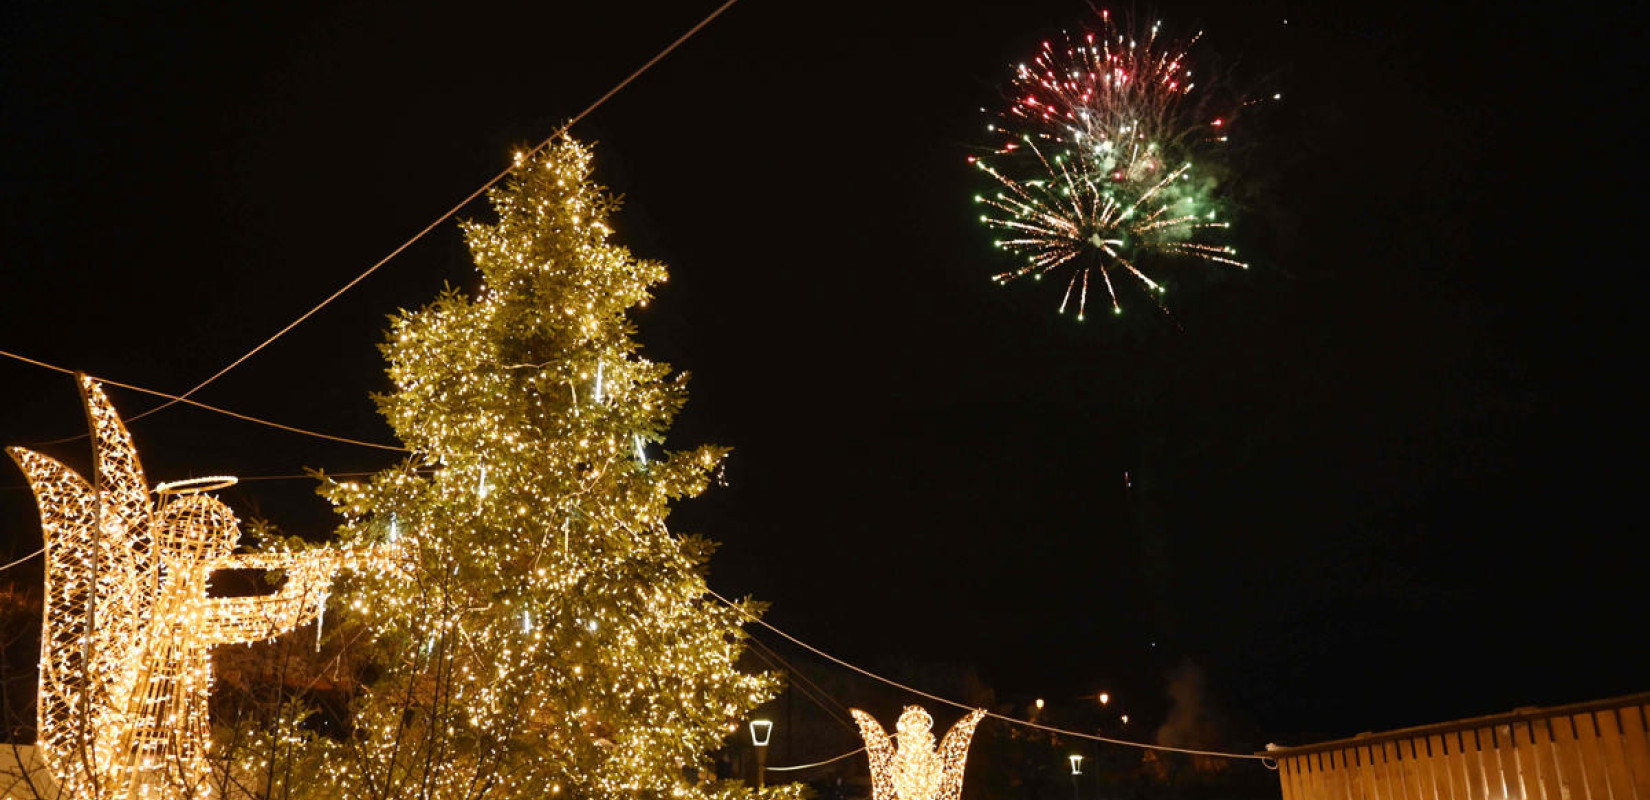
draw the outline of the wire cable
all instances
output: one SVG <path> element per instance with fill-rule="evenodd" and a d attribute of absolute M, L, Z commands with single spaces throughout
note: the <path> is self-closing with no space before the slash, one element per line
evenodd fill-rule
<path fill-rule="evenodd" d="M 160 405 L 131 417 L 127 422 L 135 422 L 186 399 L 217 380 L 295 328 L 371 275 L 492 188 L 516 169 L 606 102 L 732 6 L 738 0 L 726 0 L 722 4 L 624 79 L 527 152 L 524 157 L 514 162 L 371 266 L 271 336 L 200 383 Z"/>
<path fill-rule="evenodd" d="M 865 669 L 830 654 L 804 642 L 754 615 L 707 587 L 708 594 L 743 615 L 750 620 L 809 652 L 869 678 L 933 701 L 965 710 L 976 710 L 972 706 L 914 688 Z M 1225 758 L 1264 761 L 1267 757 L 1260 755 L 1184 748 L 1125 740 L 1058 728 L 987 711 L 986 716 L 1010 723 L 1061 735 L 1135 748 Z"/>
<path fill-rule="evenodd" d="M 28 561 L 40 555 L 44 552 L 44 546 L 31 553 L 21 557 L 3 566 L 0 566 L 0 572 L 3 572 Z"/>
<path fill-rule="evenodd" d="M 748 641 L 753 645 L 752 652 L 775 668 L 784 670 L 792 679 L 788 688 L 800 694 L 813 703 L 832 719 L 857 735 L 859 732 L 857 726 L 851 721 L 847 708 L 829 694 L 815 684 L 769 646 L 752 637 Z"/>
<path fill-rule="evenodd" d="M 139 386 L 96 376 L 89 376 L 103 384 L 163 398 L 170 398 L 170 402 L 181 402 L 199 408 L 242 420 L 290 432 L 331 441 L 396 452 L 411 452 L 408 448 L 370 442 L 313 431 L 267 420 L 213 406 L 180 396 L 176 396 Z M 0 349 L 0 355 L 33 365 L 70 375 L 80 374 L 73 370 Z M 87 433 L 70 437 L 35 443 L 36 446 L 61 444 L 85 438 Z"/>
<path fill-rule="evenodd" d="M 807 764 L 789 766 L 773 767 L 765 767 L 765 771 L 776 772 L 785 772 L 802 770 L 825 765 L 841 760 L 865 751 L 864 746 L 857 749 L 826 760 Z"/>

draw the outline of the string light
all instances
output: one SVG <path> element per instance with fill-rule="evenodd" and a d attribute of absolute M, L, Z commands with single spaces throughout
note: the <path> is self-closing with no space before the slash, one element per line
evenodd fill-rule
<path fill-rule="evenodd" d="M 850 710 L 860 729 L 865 742 L 872 776 L 874 800 L 956 800 L 960 797 L 967 752 L 974 730 L 986 713 L 982 710 L 972 711 L 953 726 L 937 749 L 932 732 L 933 718 L 919 706 L 912 705 L 905 708 L 896 724 L 896 733 L 891 738 L 872 716 L 858 709 Z"/>
<path fill-rule="evenodd" d="M 778 691 L 778 675 L 740 671 L 746 603 L 735 609 L 707 600 L 703 574 L 709 543 L 671 532 L 665 521 L 674 501 L 702 493 L 726 451 L 712 446 L 648 452 L 648 443 L 665 441 L 672 419 L 687 399 L 686 383 L 637 347 L 631 314 L 666 276 L 664 264 L 637 258 L 613 239 L 609 219 L 618 201 L 592 181 L 593 155 L 581 144 L 565 138 L 537 153 L 524 153 L 519 169 L 488 197 L 497 218 L 462 228 L 480 277 L 473 292 L 448 291 L 422 308 L 395 315 L 383 346 L 393 390 L 378 399 L 379 409 L 414 459 L 363 479 L 327 482 L 321 490 L 345 519 L 341 539 L 365 547 L 397 535 L 408 556 L 406 575 L 357 574 L 339 583 L 333 628 L 364 631 L 354 656 L 381 667 L 350 705 L 347 738 L 308 737 L 290 749 L 293 771 L 315 776 L 316 795 L 343 800 L 404 796 L 443 800 L 473 799 L 481 786 L 489 800 L 533 800 L 550 795 L 595 800 L 671 797 L 686 800 L 747 800 L 756 790 L 714 781 L 686 785 L 684 771 L 709 774 L 731 731 Z M 768 788 L 763 800 L 795 800 L 801 787 Z"/>
<path fill-rule="evenodd" d="M 226 504 L 202 492 L 234 484 L 232 476 L 216 476 L 159 484 L 151 495 L 131 436 L 97 381 L 78 376 L 94 446 L 94 481 L 89 482 L 51 457 L 19 447 L 8 450 L 25 473 L 39 505 L 47 557 L 38 716 L 40 750 L 64 797 L 73 800 L 176 800 L 210 795 L 208 700 L 213 680 L 209 651 L 213 646 L 268 640 L 320 616 L 333 576 L 340 568 L 374 560 L 377 556 L 328 550 L 232 555 L 239 538 L 238 520 Z M 207 590 L 212 573 L 226 568 L 284 571 L 284 585 L 271 595 L 211 598 Z"/>

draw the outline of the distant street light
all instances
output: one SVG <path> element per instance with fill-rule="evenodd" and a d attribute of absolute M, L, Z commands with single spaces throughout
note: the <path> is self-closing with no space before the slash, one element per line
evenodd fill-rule
<path fill-rule="evenodd" d="M 773 727 L 773 722 L 765 719 L 755 719 L 750 722 L 750 731 L 752 742 L 756 749 L 757 757 L 758 789 L 765 788 L 765 765 L 766 755 Z"/>
<path fill-rule="evenodd" d="M 1045 705 L 1044 699 L 1039 698 L 1035 700 L 1035 709 L 1042 710 Z"/>
<path fill-rule="evenodd" d="M 1104 705 L 1108 704 L 1110 698 L 1108 692 L 1099 692 L 1098 699 L 1100 704 Z"/>
<path fill-rule="evenodd" d="M 1121 715 L 1121 720 L 1122 724 L 1127 725 L 1130 717 L 1126 714 Z"/>

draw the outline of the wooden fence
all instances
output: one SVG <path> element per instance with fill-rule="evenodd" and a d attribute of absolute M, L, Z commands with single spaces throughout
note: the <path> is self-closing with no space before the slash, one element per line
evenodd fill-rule
<path fill-rule="evenodd" d="M 1394 731 L 1299 747 L 1269 749 L 1266 755 L 1277 759 L 1283 800 L 1650 800 L 1650 692 L 1608 700 L 1544 709 L 1521 709 L 1512 713 Z"/>

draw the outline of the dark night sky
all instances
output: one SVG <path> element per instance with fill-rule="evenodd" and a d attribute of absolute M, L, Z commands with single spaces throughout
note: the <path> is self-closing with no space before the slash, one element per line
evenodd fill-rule
<path fill-rule="evenodd" d="M 574 131 L 596 141 L 600 179 L 628 197 L 618 237 L 673 269 L 657 303 L 638 315 L 647 352 L 693 374 L 693 398 L 674 435 L 735 446 L 726 486 L 681 507 L 674 524 L 722 540 L 711 585 L 773 601 L 776 625 L 870 665 L 902 658 L 975 664 L 1003 697 L 1067 697 L 1105 687 L 1144 710 L 1162 706 L 1164 675 L 1187 659 L 1203 668 L 1234 747 L 1302 740 L 1646 690 L 1645 569 L 1637 504 L 1644 448 L 1637 300 L 1643 157 L 1624 122 L 1644 74 L 1624 45 L 1642 21 L 1589 14 L 1539 16 L 1505 8 L 1434 12 L 1389 4 L 1321 11 L 1278 3 L 1164 3 L 1169 26 L 1207 31 L 1197 53 L 1233 64 L 1237 78 L 1284 91 L 1286 102 L 1253 120 L 1239 240 L 1257 265 L 1239 276 L 1174 275 L 1169 298 L 1181 331 L 1137 301 L 1125 317 L 1057 318 L 1054 286 L 993 286 L 994 257 L 967 198 L 980 187 L 964 160 L 1015 59 L 1088 11 L 1074 0 L 1004 3 L 745 0 Z M 8 4 L 0 23 L 0 348 L 170 392 L 194 385 L 371 264 L 696 21 L 715 3 L 220 4 L 192 9 L 33 2 Z M 451 224 L 200 396 L 206 402 L 329 432 L 388 441 L 366 394 L 387 387 L 376 348 L 386 314 L 475 280 Z M 380 453 L 297 438 L 177 407 L 133 426 L 153 480 L 220 471 L 259 475 L 381 467 Z M 0 443 L 66 436 L 83 429 L 71 383 L 61 375 L 0 361 Z M 325 532 L 329 511 L 302 481 L 245 481 L 228 499 L 295 530 Z M 0 555 L 39 546 L 32 504 L 15 471 L 0 481 Z M 152 401 L 117 392 L 128 416 Z"/>

